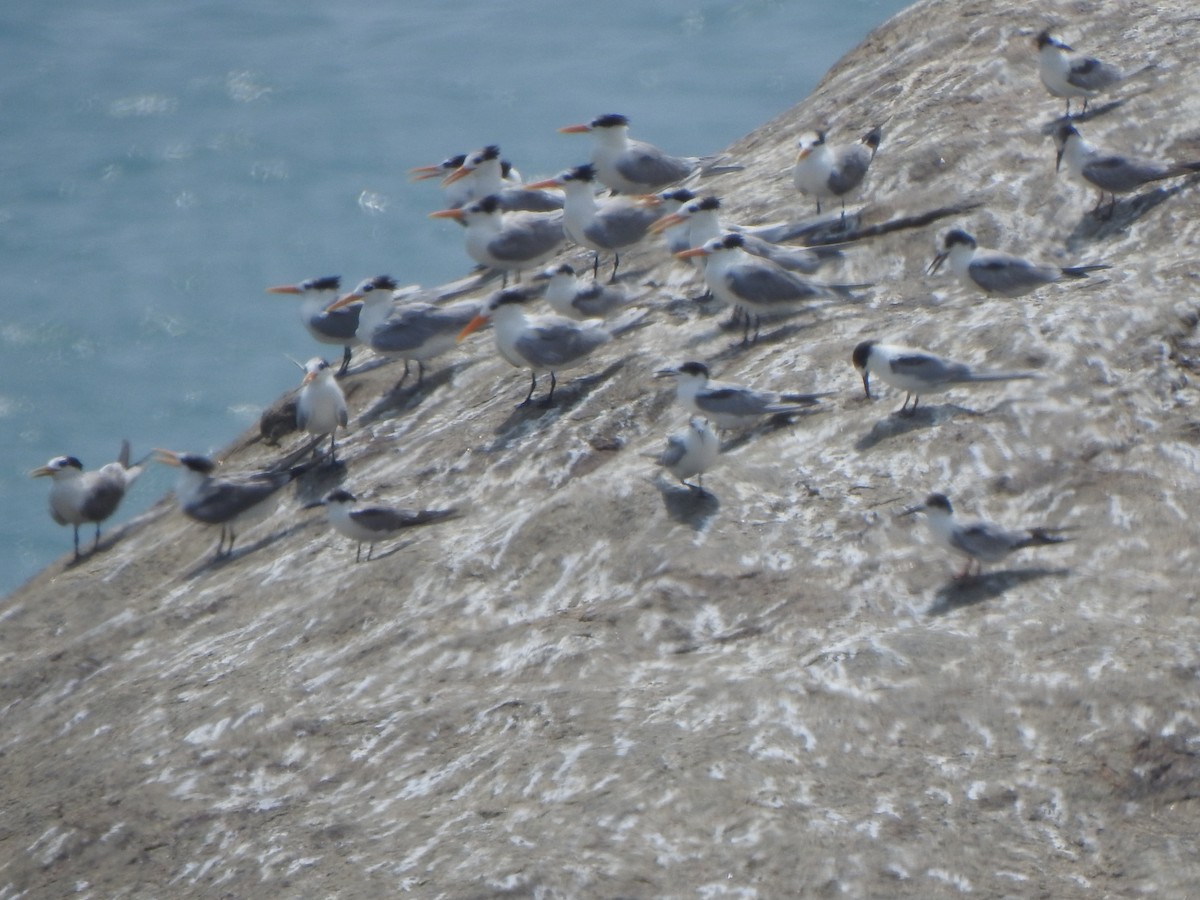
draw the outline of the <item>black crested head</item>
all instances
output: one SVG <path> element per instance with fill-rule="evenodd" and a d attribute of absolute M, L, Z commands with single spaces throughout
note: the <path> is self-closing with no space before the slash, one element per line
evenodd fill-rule
<path fill-rule="evenodd" d="M 179 463 L 184 467 L 194 472 L 206 475 L 210 474 L 216 469 L 216 465 L 210 458 L 197 454 L 185 453 L 178 456 Z"/>
<path fill-rule="evenodd" d="M 926 498 L 924 502 L 924 508 L 940 510 L 948 514 L 952 513 L 952 507 L 946 495 L 939 493 L 931 493 Z"/>
<path fill-rule="evenodd" d="M 852 355 L 852 362 L 856 369 L 865 370 L 871 351 L 877 342 L 874 340 L 866 340 L 859 343 L 854 349 Z"/>
<path fill-rule="evenodd" d="M 595 167 L 590 163 L 585 163 L 569 170 L 566 176 L 567 180 L 575 180 L 589 183 L 594 181 L 596 176 Z"/>
<path fill-rule="evenodd" d="M 369 283 L 368 288 L 372 290 L 381 290 L 394 291 L 398 286 L 396 281 L 389 276 L 385 275 L 380 275 L 371 279 Z"/>
<path fill-rule="evenodd" d="M 943 241 L 944 248 L 948 251 L 953 247 L 961 245 L 969 247 L 973 249 L 977 247 L 977 242 L 970 234 L 960 229 L 953 229 L 946 234 Z"/>
<path fill-rule="evenodd" d="M 568 263 L 563 262 L 552 270 L 557 274 L 564 274 L 575 275 L 576 273 L 574 268 Z"/>
<path fill-rule="evenodd" d="M 678 367 L 679 372 L 685 374 L 702 377 L 706 379 L 709 377 L 709 371 L 706 365 L 697 361 L 688 361 Z"/>
<path fill-rule="evenodd" d="M 818 145 L 822 145 L 826 143 L 826 132 L 823 130 L 818 130 L 815 132 L 816 138 L 814 142 L 814 146 Z"/>
<path fill-rule="evenodd" d="M 603 128 L 623 126 L 627 126 L 630 122 L 626 116 L 619 114 L 607 114 L 598 117 L 592 120 L 589 127 L 596 128 Z"/>
<path fill-rule="evenodd" d="M 324 277 L 316 277 L 308 279 L 302 282 L 300 286 L 302 290 L 331 291 L 337 291 L 340 287 L 340 276 L 328 276 Z"/>
<path fill-rule="evenodd" d="M 1058 144 L 1064 144 L 1069 137 L 1074 136 L 1081 136 L 1078 131 L 1071 123 L 1060 123 L 1055 130 L 1055 139 Z"/>
<path fill-rule="evenodd" d="M 662 199 L 676 201 L 682 203 L 686 203 L 694 199 L 696 195 L 688 189 L 684 188 L 677 188 L 669 191 L 664 191 L 661 195 Z"/>
<path fill-rule="evenodd" d="M 519 305 L 529 301 L 531 294 L 527 291 L 520 288 L 504 289 L 496 293 L 491 301 L 490 306 L 494 309 L 507 305 Z"/>
<path fill-rule="evenodd" d="M 877 150 L 882 140 L 882 126 L 876 126 L 861 137 L 862 143 L 873 151 Z"/>
<path fill-rule="evenodd" d="M 485 160 L 496 159 L 500 157 L 500 149 L 498 145 L 488 145 L 480 151 L 480 157 Z"/>
<path fill-rule="evenodd" d="M 467 154 L 458 154 L 443 161 L 440 165 L 442 169 L 452 170 L 460 168 L 466 160 Z"/>
<path fill-rule="evenodd" d="M 488 195 L 474 204 L 475 209 L 486 214 L 494 214 L 500 210 L 500 201 L 498 197 L 494 195 Z"/>
<path fill-rule="evenodd" d="M 342 488 L 338 488 L 330 492 L 325 498 L 324 503 L 352 503 L 356 500 L 355 496 L 348 491 Z"/>
<path fill-rule="evenodd" d="M 513 166 L 511 162 L 507 160 L 501 160 L 501 173 L 503 178 L 508 178 L 513 170 Z"/>
<path fill-rule="evenodd" d="M 714 196 L 706 196 L 697 203 L 695 207 L 698 211 L 716 210 L 720 208 L 720 199 Z"/>
<path fill-rule="evenodd" d="M 67 468 L 83 469 L 83 465 L 79 459 L 73 456 L 61 456 L 56 458 L 49 463 L 48 468 L 56 470 L 61 470 Z"/>
<path fill-rule="evenodd" d="M 721 240 L 721 245 L 728 249 L 743 248 L 745 243 L 742 235 L 735 233 L 728 233 Z"/>

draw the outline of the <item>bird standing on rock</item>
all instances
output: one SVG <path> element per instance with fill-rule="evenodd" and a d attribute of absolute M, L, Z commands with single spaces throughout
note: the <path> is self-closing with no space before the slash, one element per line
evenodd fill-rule
<path fill-rule="evenodd" d="M 356 496 L 343 489 L 337 489 L 328 494 L 324 499 L 305 505 L 305 509 L 325 507 L 329 524 L 340 533 L 357 542 L 356 562 L 361 562 L 361 548 L 363 543 L 369 544 L 366 560 L 370 561 L 375 543 L 397 537 L 412 527 L 438 522 L 459 515 L 456 509 L 413 510 L 381 506 L 356 506 Z"/>
<path fill-rule="evenodd" d="M 348 410 L 345 397 L 329 363 L 318 356 L 307 361 L 301 388 L 297 397 L 296 408 L 297 428 L 315 436 L 330 435 L 329 459 L 331 463 L 336 462 L 336 431 L 338 427 L 346 428 L 348 424 Z"/>
<path fill-rule="evenodd" d="M 861 185 L 876 154 L 882 138 L 882 128 L 877 126 L 863 136 L 858 143 L 840 146 L 829 146 L 824 131 L 807 132 L 798 141 L 799 151 L 792 172 L 794 186 L 802 193 L 814 197 L 816 201 L 816 213 L 821 214 L 821 199 L 839 199 L 841 203 L 841 219 L 845 221 L 845 198 Z"/>
<path fill-rule="evenodd" d="M 1105 264 L 1071 267 L 1035 263 L 1004 252 L 979 248 L 974 237 L 961 229 L 953 229 L 944 236 L 941 247 L 928 267 L 927 274 L 934 274 L 948 260 L 951 269 L 965 286 L 1010 298 L 1022 296 L 1044 286 L 1066 278 L 1083 279 L 1095 271 L 1111 268 Z"/>

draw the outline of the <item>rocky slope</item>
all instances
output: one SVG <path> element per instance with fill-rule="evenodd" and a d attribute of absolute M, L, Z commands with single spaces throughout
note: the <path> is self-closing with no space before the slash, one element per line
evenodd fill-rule
<path fill-rule="evenodd" d="M 514 410 L 528 379 L 496 358 L 486 333 L 434 365 L 423 389 L 394 392 L 397 364 L 351 374 L 353 426 L 343 445 L 343 485 L 370 500 L 464 507 L 465 514 L 353 562 L 353 546 L 299 506 L 339 482 L 337 473 L 303 479 L 227 562 L 211 563 L 212 536 L 162 502 L 81 566 L 53 565 L 0 606 L 0 779 L 0 898 L 23 896 L 652 896 L 1189 896 L 1200 881 L 1200 657 L 1197 578 L 1200 475 L 1199 194 L 1186 180 L 1122 201 L 1111 221 L 1088 215 L 1093 198 L 1054 171 L 1054 148 L 1042 130 L 1063 108 L 1039 84 L 1032 37 L 1048 23 L 1070 42 L 1130 68 L 1152 55 L 1159 68 L 1116 94 L 1126 103 L 1078 126 L 1106 147 L 1184 160 L 1200 158 L 1200 100 L 1190 86 L 1200 21 L 1192 3 L 993 3 L 924 0 L 873 33 L 802 102 L 728 150 L 748 167 L 708 182 L 740 222 L 810 214 L 787 176 L 798 133 L 821 124 L 840 142 L 882 123 L 886 137 L 868 181 L 865 227 L 955 203 L 977 204 L 959 217 L 887 234 L 850 251 L 836 277 L 875 283 L 868 299 L 770 326 L 757 346 L 736 347 L 686 269 L 652 243 L 623 261 L 641 319 L 579 372 L 563 373 L 555 408 Z M 718 376 L 780 389 L 835 392 L 815 413 L 732 437 L 701 498 L 658 476 L 647 458 L 685 418 L 653 370 L 691 358 L 706 360 Z M 898 419 L 895 391 L 868 402 L 848 358 L 856 342 L 888 337 L 993 368 L 1037 367 L 1043 378 L 930 397 L 916 417 Z M 1073 542 L 1024 552 L 968 584 L 950 580 L 958 564 L 897 512 L 936 488 L 965 513 L 1012 525 L 1072 525 Z M 1111 270 L 1019 300 L 985 299 L 926 269 L 938 231 L 953 224 L 971 230 L 983 244 L 1061 264 L 1107 262 Z M 246 434 L 226 455 L 229 469 L 270 466 L 286 451 Z"/>

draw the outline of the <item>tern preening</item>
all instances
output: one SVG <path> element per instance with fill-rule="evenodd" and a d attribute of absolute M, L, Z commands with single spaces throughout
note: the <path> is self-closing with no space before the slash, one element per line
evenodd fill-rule
<path fill-rule="evenodd" d="M 338 532 L 356 542 L 356 562 L 361 562 L 361 547 L 365 543 L 369 546 L 366 560 L 370 561 L 375 543 L 397 537 L 412 527 L 434 523 L 457 516 L 459 512 L 454 508 L 444 509 L 415 510 L 380 506 L 358 506 L 355 496 L 343 489 L 336 489 L 322 499 L 306 505 L 305 510 L 322 506 L 326 509 L 329 524 Z"/>
<path fill-rule="evenodd" d="M 466 155 L 461 165 L 443 179 L 442 184 L 447 189 L 460 182 L 468 181 L 468 201 L 496 195 L 501 209 L 506 212 L 524 211 L 535 212 L 546 212 L 561 209 L 563 205 L 563 197 L 556 192 L 535 190 L 505 177 L 504 161 L 500 157 L 500 148 L 496 145 L 490 145 Z"/>
<path fill-rule="evenodd" d="M 1027 294 L 1039 288 L 1066 278 L 1083 279 L 1095 271 L 1111 268 L 1105 264 L 1069 267 L 1037 263 L 999 251 L 979 248 L 975 238 L 961 229 L 953 229 L 944 235 L 940 249 L 927 269 L 927 274 L 933 274 L 948 260 L 951 269 L 965 285 L 993 294 L 1013 298 Z"/>
<path fill-rule="evenodd" d="M 1070 117 L 1071 99 L 1083 100 L 1083 112 L 1087 111 L 1087 102 L 1098 94 L 1154 66 L 1149 66 L 1130 74 L 1112 65 L 1095 58 L 1075 55 L 1072 47 L 1052 36 L 1048 30 L 1042 30 L 1034 40 L 1038 50 L 1038 65 L 1041 81 L 1052 96 L 1066 100 L 1066 116 Z"/>
<path fill-rule="evenodd" d="M 703 493 L 702 477 L 717 461 L 720 451 L 720 441 L 705 419 L 699 416 L 691 416 L 686 428 L 668 437 L 666 447 L 657 455 L 651 454 L 657 464 L 668 471 L 685 486 L 694 491 Z M 689 483 L 687 479 L 696 477 L 696 484 Z"/>
<path fill-rule="evenodd" d="M 480 305 L 478 301 L 469 300 L 445 305 L 422 302 L 419 291 L 414 296 L 397 298 L 391 290 L 372 288 L 373 280 L 369 279 L 352 292 L 335 301 L 331 309 L 361 300 L 363 304 L 358 334 L 362 342 L 380 355 L 401 357 L 405 362 L 404 372 L 397 386 L 403 385 L 409 374 L 411 360 L 418 363 L 418 387 L 423 383 L 424 364 L 454 348 L 458 334 L 477 313 Z"/>
<path fill-rule="evenodd" d="M 524 308 L 533 295 L 525 290 L 504 290 L 494 294 L 483 308 L 459 334 L 459 341 L 491 320 L 494 328 L 495 344 L 500 355 L 514 367 L 531 369 L 530 391 L 520 407 L 531 403 L 539 372 L 550 372 L 551 390 L 541 402 L 544 407 L 551 405 L 556 384 L 556 371 L 580 365 L 595 349 L 611 341 L 611 334 L 598 322 L 591 320 L 581 322 L 555 314 L 527 315 Z"/>
<path fill-rule="evenodd" d="M 216 476 L 216 462 L 202 455 L 156 449 L 156 461 L 179 468 L 175 492 L 177 504 L 184 514 L 201 523 L 220 526 L 221 530 L 216 552 L 217 557 L 231 555 L 237 531 L 256 523 L 267 516 L 272 509 L 267 502 L 284 487 L 307 470 L 307 465 L 284 469 Z"/>
<path fill-rule="evenodd" d="M 559 133 L 590 133 L 595 140 L 591 161 L 598 181 L 615 192 L 626 194 L 641 194 L 654 192 L 680 181 L 693 173 L 711 169 L 720 157 L 681 157 L 673 156 L 651 144 L 630 138 L 628 134 L 629 118 L 619 114 L 610 114 L 597 117 L 587 124 L 569 125 L 559 129 Z M 735 165 L 719 168 L 723 171 L 741 168 Z"/>
<path fill-rule="evenodd" d="M 1177 163 L 1133 157 L 1103 151 L 1088 143 L 1073 125 L 1063 122 L 1055 129 L 1054 136 L 1056 147 L 1056 172 L 1065 161 L 1070 175 L 1086 186 L 1096 189 L 1099 193 L 1094 213 L 1099 211 L 1106 193 L 1111 196 L 1109 215 L 1115 207 L 1117 194 L 1131 192 L 1147 184 L 1166 179 L 1200 173 L 1200 161 Z"/>
<path fill-rule="evenodd" d="M 593 280 L 584 281 L 578 278 L 574 268 L 565 262 L 537 274 L 533 280 L 546 281 L 543 297 L 557 314 L 577 320 L 592 318 L 606 318 L 629 301 L 627 294 L 617 286 L 605 285 Z"/>
<path fill-rule="evenodd" d="M 952 507 L 947 497 L 939 493 L 931 493 L 922 504 L 903 510 L 902 516 L 923 513 L 936 542 L 968 558 L 965 567 L 957 577 L 961 579 L 969 576 L 974 565 L 977 575 L 982 573 L 982 564 L 1000 562 L 1013 552 L 1027 547 L 1061 543 L 1068 539 L 1060 534 L 1063 528 L 1036 528 L 1025 530 L 1007 530 L 988 522 L 983 521 L 960 523 L 955 520 Z"/>
<path fill-rule="evenodd" d="M 706 418 L 719 428 L 728 429 L 750 426 L 767 415 L 790 415 L 800 412 L 818 402 L 825 394 L 785 394 L 752 388 L 732 383 L 711 381 L 707 365 L 691 360 L 675 368 L 659 370 L 655 377 L 674 379 L 677 400 L 690 414 Z"/>
<path fill-rule="evenodd" d="M 346 428 L 348 424 L 348 410 L 345 397 L 329 363 L 320 357 L 314 357 L 305 364 L 305 373 L 296 403 L 296 421 L 299 429 L 315 436 L 330 435 L 329 457 L 331 462 L 336 462 L 336 431 L 338 427 Z"/>
<path fill-rule="evenodd" d="M 865 393 L 870 400 L 870 377 L 874 375 L 892 387 L 907 393 L 899 413 L 915 413 L 921 396 L 947 390 L 955 386 L 991 382 L 1036 378 L 1036 372 L 996 372 L 976 371 L 964 363 L 952 362 L 918 349 L 866 340 L 861 342 L 853 349 L 852 361 L 862 378 Z"/>
<path fill-rule="evenodd" d="M 72 525 L 74 532 L 74 559 L 81 559 L 79 547 L 79 525 L 92 522 L 96 525 L 92 553 L 98 548 L 102 523 L 115 512 L 127 491 L 141 474 L 144 468 L 140 463 L 130 466 L 130 449 L 128 441 L 123 441 L 117 461 L 105 465 L 99 469 L 85 472 L 79 459 L 72 456 L 59 456 L 31 472 L 31 477 L 49 477 L 53 480 L 49 497 L 49 510 L 54 521 L 60 525 Z"/>
<path fill-rule="evenodd" d="M 832 146 L 827 143 L 825 131 L 807 132 L 798 139 L 798 153 L 792 172 L 794 186 L 802 193 L 815 198 L 817 215 L 821 214 L 821 200 L 840 199 L 843 222 L 845 220 L 845 198 L 861 185 L 876 154 L 882 138 L 882 129 L 878 126 L 867 133 L 857 142 L 848 145 Z"/>
<path fill-rule="evenodd" d="M 266 292 L 302 297 L 301 317 L 305 326 L 314 339 L 321 343 L 343 346 L 343 358 L 338 374 L 342 375 L 348 370 L 353 348 L 358 342 L 356 335 L 359 316 L 359 307 L 352 307 L 330 312 L 327 308 L 329 295 L 335 296 L 341 283 L 338 276 L 308 278 L 298 283 L 268 287 Z"/>
<path fill-rule="evenodd" d="M 433 218 L 451 218 L 466 225 L 466 251 L 476 263 L 505 272 L 517 273 L 546 263 L 566 243 L 563 212 L 538 213 L 524 212 L 504 213 L 497 197 L 491 195 L 460 208 L 435 211 L 429 215 Z"/>
<path fill-rule="evenodd" d="M 856 299 L 854 291 L 869 285 L 833 284 L 810 281 L 768 259 L 756 256 L 746 251 L 746 240 L 742 235 L 731 233 L 710 240 L 702 246 L 676 254 L 677 258 L 706 257 L 705 281 L 714 297 L 726 303 L 741 307 L 754 317 L 754 340 L 757 340 L 762 316 L 798 312 L 821 300 Z M 743 341 L 749 341 L 750 318 L 748 314 Z"/>
<path fill-rule="evenodd" d="M 532 184 L 530 188 L 561 188 L 565 194 L 564 209 L 564 230 L 572 241 L 594 252 L 595 256 L 593 275 L 598 275 L 600 253 L 613 252 L 614 264 L 610 280 L 615 282 L 620 262 L 619 251 L 643 240 L 651 224 L 659 218 L 659 213 L 650 201 L 625 197 L 597 199 L 595 192 L 596 168 L 591 164 L 584 164 L 565 171 L 552 178 Z"/>

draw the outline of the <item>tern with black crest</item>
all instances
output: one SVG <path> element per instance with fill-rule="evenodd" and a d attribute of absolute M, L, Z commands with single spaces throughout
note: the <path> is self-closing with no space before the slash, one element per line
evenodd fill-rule
<path fill-rule="evenodd" d="M 845 198 L 861 186 L 882 140 L 882 129 L 878 125 L 853 144 L 834 146 L 827 142 L 826 132 L 821 130 L 805 133 L 798 140 L 798 153 L 792 172 L 794 186 L 802 193 L 815 199 L 817 215 L 821 214 L 821 200 L 839 199 L 841 203 L 842 220 L 845 220 Z"/>
<path fill-rule="evenodd" d="M 533 280 L 546 281 L 546 287 L 543 296 L 554 311 L 560 315 L 579 320 L 590 318 L 606 318 L 628 302 L 628 296 L 620 287 L 602 284 L 593 280 L 586 281 L 579 279 L 573 267 L 567 263 L 562 263 L 538 274 Z"/>
<path fill-rule="evenodd" d="M 1040 80 L 1052 96 L 1066 100 L 1066 117 L 1071 117 L 1071 99 L 1083 100 L 1083 113 L 1087 110 L 1088 101 L 1099 94 L 1153 67 L 1149 65 L 1133 73 L 1127 74 L 1121 69 L 1095 58 L 1075 54 L 1073 48 L 1055 37 L 1046 29 L 1036 36 L 1035 43 L 1038 50 L 1038 64 Z"/>
<path fill-rule="evenodd" d="M 559 211 L 546 213 L 520 212 L 504 213 L 498 197 L 491 195 L 460 208 L 440 210 L 429 214 L 433 218 L 450 218 L 466 225 L 465 247 L 468 255 L 479 264 L 504 272 L 506 281 L 508 272 L 517 273 L 544 264 L 566 243 L 563 213 Z"/>
<path fill-rule="evenodd" d="M 468 201 L 490 196 L 497 197 L 501 209 L 506 212 L 526 211 L 533 212 L 544 212 L 562 209 L 563 197 L 556 192 L 536 190 L 525 186 L 505 177 L 505 163 L 500 157 L 500 148 L 496 145 L 490 145 L 466 155 L 461 165 L 442 180 L 443 187 L 448 189 L 461 182 L 469 183 Z"/>
<path fill-rule="evenodd" d="M 368 506 L 358 505 L 355 496 L 345 489 L 336 489 L 321 500 L 305 505 L 305 509 L 324 507 L 327 513 L 328 522 L 336 531 L 356 542 L 356 562 L 362 561 L 361 547 L 364 543 L 368 545 L 366 560 L 370 561 L 376 542 L 397 538 L 410 528 L 442 521 L 457 516 L 459 512 L 454 508 L 442 509 L 416 510 L 374 505 Z"/>
<path fill-rule="evenodd" d="M 706 364 L 691 360 L 677 367 L 659 370 L 655 377 L 674 379 L 676 399 L 690 415 L 706 418 L 721 429 L 748 427 L 768 415 L 790 415 L 803 411 L 828 395 L 823 393 L 797 394 L 785 394 L 752 388 L 732 383 L 711 381 Z"/>
<path fill-rule="evenodd" d="M 330 296 L 336 297 L 340 284 L 339 276 L 313 277 L 297 283 L 267 287 L 267 292 L 282 295 L 302 297 L 301 319 L 311 336 L 320 343 L 343 346 L 343 358 L 338 374 L 343 375 L 348 370 L 353 348 L 359 343 L 356 334 L 359 316 L 359 307 L 353 306 L 331 312 L 327 308 Z"/>
<path fill-rule="evenodd" d="M 979 248 L 974 237 L 961 229 L 953 229 L 945 234 L 939 250 L 927 269 L 928 274 L 936 273 L 941 266 L 948 261 L 950 268 L 966 286 L 992 294 L 1012 298 L 1022 296 L 1046 285 L 1065 279 L 1083 279 L 1093 272 L 1110 268 L 1104 264 L 1070 267 L 1036 263 L 1004 252 Z"/>

